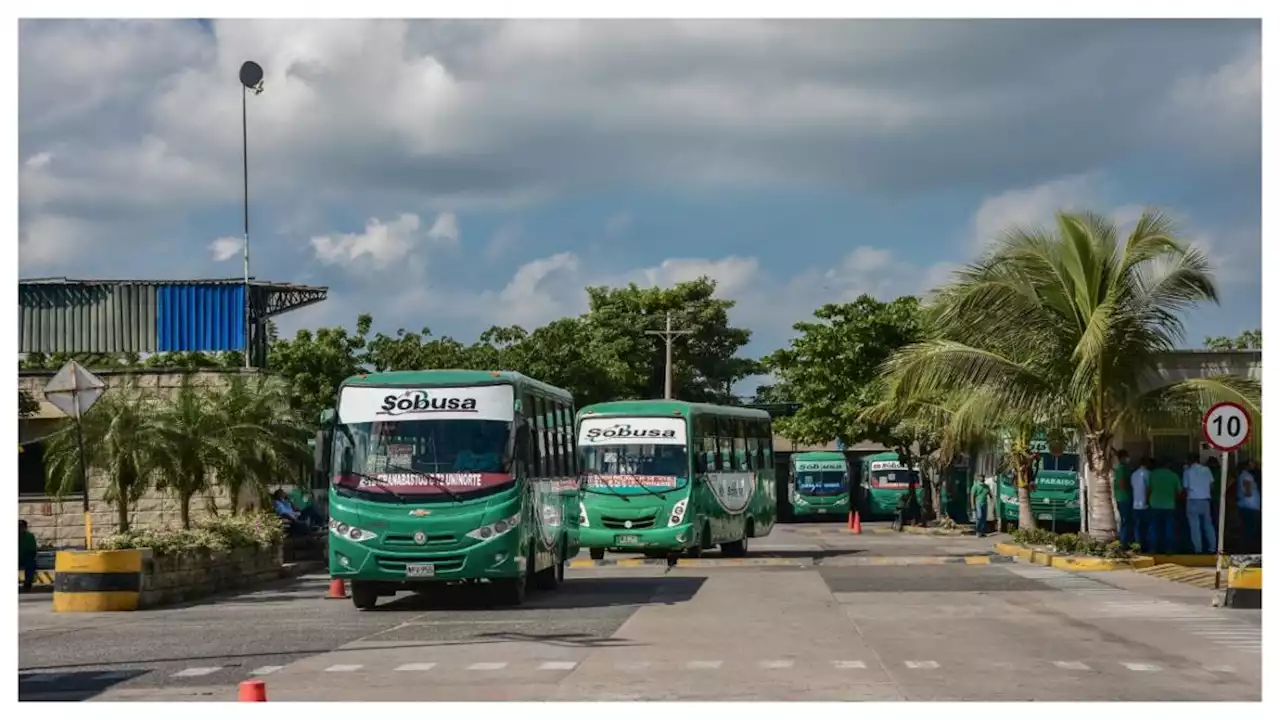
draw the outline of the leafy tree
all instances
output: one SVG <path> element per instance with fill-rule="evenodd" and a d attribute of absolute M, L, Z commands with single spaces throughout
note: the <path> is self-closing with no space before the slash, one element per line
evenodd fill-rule
<path fill-rule="evenodd" d="M 19 388 L 19 401 L 18 416 L 21 418 L 29 417 L 39 412 L 40 407 L 38 401 L 29 393 L 25 390 Z"/>
<path fill-rule="evenodd" d="M 150 488 L 154 472 L 164 464 L 169 448 L 162 442 L 157 405 L 151 397 L 134 392 L 122 391 L 107 393 L 82 417 L 86 472 L 98 471 L 105 475 L 108 483 L 105 498 L 116 509 L 119 533 L 129 530 L 129 510 Z M 82 491 L 80 458 L 76 434 L 69 419 L 64 429 L 49 440 L 45 456 L 47 490 L 51 496 L 62 498 L 69 494 Z"/>
<path fill-rule="evenodd" d="M 601 347 L 597 338 L 593 336 L 591 325 L 583 318 L 568 317 L 556 320 L 534 331 L 512 348 L 514 358 L 509 365 L 527 375 L 563 388 L 572 393 L 579 408 L 592 403 L 627 397 L 625 390 L 620 389 L 614 379 L 623 374 L 621 365 Z"/>
<path fill-rule="evenodd" d="M 1090 534 L 1108 543 L 1115 538 L 1110 449 L 1118 432 L 1150 428 L 1154 417 L 1176 416 L 1190 424 L 1205 403 L 1218 399 L 1242 400 L 1256 414 L 1261 393 L 1256 382 L 1231 376 L 1152 383 L 1160 355 L 1175 348 L 1182 336 L 1181 313 L 1198 302 L 1218 300 L 1206 257 L 1175 238 L 1174 227 L 1159 214 L 1146 211 L 1123 243 L 1110 220 L 1091 214 L 1060 214 L 1052 231 L 1013 230 L 1002 238 L 982 260 L 958 273 L 955 281 L 936 294 L 932 324 L 936 335 L 899 352 L 890 365 L 900 390 L 908 395 L 977 391 L 1004 416 L 1043 426 L 1062 408 L 1069 425 L 1082 431 L 1089 478 Z"/>
<path fill-rule="evenodd" d="M 754 360 L 737 357 L 737 352 L 750 341 L 750 331 L 729 325 L 728 313 L 735 301 L 714 298 L 716 283 L 711 278 L 702 277 L 696 280 L 680 283 L 671 288 L 642 288 L 633 283 L 626 288 L 588 287 L 589 311 L 583 318 L 590 334 L 592 351 L 598 353 L 610 378 L 613 398 L 662 398 L 665 382 L 665 343 L 663 339 L 646 331 L 664 330 L 667 312 L 672 314 L 673 328 L 693 331 L 688 335 L 677 336 L 673 343 L 673 395 L 687 401 L 728 403 L 733 401 L 731 387 L 736 381 L 759 372 L 759 364 Z"/>
<path fill-rule="evenodd" d="M 342 327 L 318 329 L 314 332 L 304 329 L 298 331 L 292 340 L 278 340 L 269 347 L 268 369 L 284 378 L 288 384 L 289 405 L 307 426 L 317 423 L 321 411 L 334 405 L 338 386 L 347 378 L 360 372 L 366 338 L 372 324 L 372 317 L 366 313 L 358 316 L 354 335 Z"/>
<path fill-rule="evenodd" d="M 908 296 L 884 303 L 868 295 L 863 295 L 849 303 L 824 305 L 814 313 L 817 322 L 800 322 L 793 326 L 799 334 L 788 347 L 777 351 L 766 360 L 766 365 L 787 389 L 787 400 L 801 404 L 797 413 L 776 423 L 780 433 L 799 442 L 824 443 L 840 438 L 851 444 L 865 439 L 896 447 L 909 444 L 893 432 L 898 423 L 894 417 L 872 418 L 867 411 L 882 401 L 884 389 L 880 382 L 880 367 L 896 349 L 922 338 L 923 322 L 917 298 Z"/>
<path fill-rule="evenodd" d="M 185 375 L 172 400 L 160 403 L 156 418 L 158 439 L 163 445 L 165 453 L 161 461 L 162 471 L 157 487 L 175 494 L 179 502 L 181 522 L 184 528 L 191 528 L 190 504 L 193 497 L 210 489 L 212 477 L 211 473 L 227 455 L 237 451 L 234 437 L 227 432 L 226 418 L 219 412 L 217 395 L 206 388 L 195 384 L 191 375 Z"/>
<path fill-rule="evenodd" d="M 290 406 L 284 384 L 273 378 L 258 376 L 251 379 L 236 375 L 224 390 L 212 394 L 213 406 L 209 411 L 218 415 L 223 426 L 215 445 L 221 452 L 214 459 L 212 465 L 218 482 L 233 500 L 233 513 L 238 512 L 241 493 L 250 487 L 262 505 L 266 503 L 268 486 L 282 478 L 293 476 L 310 458 L 305 427 Z"/>
<path fill-rule="evenodd" d="M 1203 343 L 1206 348 L 1214 350 L 1258 350 L 1262 349 L 1262 332 L 1260 328 L 1243 332 L 1234 338 L 1227 336 L 1207 337 Z"/>

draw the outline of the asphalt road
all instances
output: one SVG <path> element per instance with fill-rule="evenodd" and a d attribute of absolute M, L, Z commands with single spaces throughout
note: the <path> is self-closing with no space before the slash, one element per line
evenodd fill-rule
<path fill-rule="evenodd" d="M 711 557 L 694 567 L 574 567 L 556 592 L 535 594 L 519 609 L 496 607 L 483 592 L 465 591 L 385 599 L 374 612 L 359 612 L 347 601 L 324 599 L 327 577 L 304 577 L 262 590 L 180 607 L 137 613 L 56 615 L 48 610 L 48 595 L 24 596 L 20 602 L 19 695 L 22 700 L 230 700 L 242 679 L 263 678 L 274 700 L 1259 700 L 1261 683 L 1260 612 L 1209 608 L 1208 591 L 1129 573 L 1073 574 L 1020 564 L 939 563 L 965 555 L 984 563 L 991 539 L 868 534 L 853 537 L 837 525 L 789 526 L 753 543 L 752 556 L 764 564 L 743 564 Z"/>

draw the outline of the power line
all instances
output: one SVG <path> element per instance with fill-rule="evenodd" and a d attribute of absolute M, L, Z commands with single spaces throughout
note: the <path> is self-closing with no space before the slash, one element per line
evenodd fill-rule
<path fill-rule="evenodd" d="M 672 328 L 672 314 L 668 310 L 666 317 L 665 330 L 653 330 L 645 331 L 645 334 L 663 336 L 665 341 L 665 386 L 664 395 L 665 399 L 672 399 L 673 371 L 673 359 L 672 344 L 675 336 L 693 334 L 693 330 L 677 330 Z"/>

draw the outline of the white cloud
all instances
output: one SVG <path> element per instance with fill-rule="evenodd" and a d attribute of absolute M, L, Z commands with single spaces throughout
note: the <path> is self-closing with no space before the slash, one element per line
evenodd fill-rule
<path fill-rule="evenodd" d="M 457 217 L 453 212 L 440 212 L 427 234 L 428 238 L 448 244 L 456 244 L 460 238 L 460 232 Z"/>
<path fill-rule="evenodd" d="M 972 217 L 974 248 L 980 250 L 1004 233 L 1017 228 L 1032 229 L 1045 226 L 1053 222 L 1056 212 L 1093 209 L 1099 198 L 1097 184 L 1100 178 L 1096 173 L 1059 178 L 1033 187 L 1010 190 L 985 199 Z"/>
<path fill-rule="evenodd" d="M 208 247 L 212 255 L 215 262 L 223 262 L 232 258 L 240 254 L 244 245 L 243 238 L 227 236 L 218 238 L 211 242 Z"/>
<path fill-rule="evenodd" d="M 87 245 L 93 235 L 93 229 L 90 224 L 77 218 L 46 213 L 25 224 L 19 232 L 19 257 L 23 267 L 64 269 L 83 265 L 77 255 L 79 249 Z"/>
<path fill-rule="evenodd" d="M 48 165 L 53 160 L 53 153 L 46 151 L 35 154 L 29 157 L 24 163 L 25 167 L 36 169 L 42 168 Z"/>
<path fill-rule="evenodd" d="M 1194 72 L 1178 79 L 1170 89 L 1168 102 L 1164 109 L 1180 121 L 1165 128 L 1163 124 L 1158 126 L 1181 142 L 1190 143 L 1206 156 L 1219 158 L 1224 154 L 1250 153 L 1258 146 L 1261 132 L 1262 84 L 1262 62 L 1259 44 L 1250 43 L 1247 49 L 1227 63 L 1208 72 Z"/>
<path fill-rule="evenodd" d="M 386 267 L 407 257 L 411 251 L 414 243 L 414 237 L 421 225 L 419 216 L 412 213 L 404 213 L 394 220 L 385 223 L 375 218 L 369 220 L 363 233 L 318 236 L 311 238 L 310 242 L 318 259 L 325 264 L 346 263 L 366 257 L 378 268 Z"/>

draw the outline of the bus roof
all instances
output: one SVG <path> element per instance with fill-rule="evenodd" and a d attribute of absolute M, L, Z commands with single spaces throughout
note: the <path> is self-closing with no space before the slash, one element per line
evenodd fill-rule
<path fill-rule="evenodd" d="M 791 456 L 794 461 L 839 461 L 843 462 L 847 459 L 844 453 L 832 451 L 815 451 L 809 452 L 796 453 Z"/>
<path fill-rule="evenodd" d="M 746 419 L 769 420 L 771 416 L 765 411 L 732 406 L 724 406 L 702 403 L 691 403 L 682 400 L 628 400 L 603 402 L 585 406 L 578 411 L 579 418 L 589 415 L 618 416 L 675 416 L 714 415 Z"/>
<path fill-rule="evenodd" d="M 364 374 L 348 377 L 341 386 L 384 387 L 455 387 L 510 384 L 519 387 L 530 387 L 572 403 L 572 395 L 567 391 L 513 371 L 498 371 L 444 369 L 438 370 L 390 371 Z"/>
<path fill-rule="evenodd" d="M 900 459 L 898 453 L 895 451 L 888 451 L 862 457 L 863 462 L 884 461 L 897 461 Z"/>

